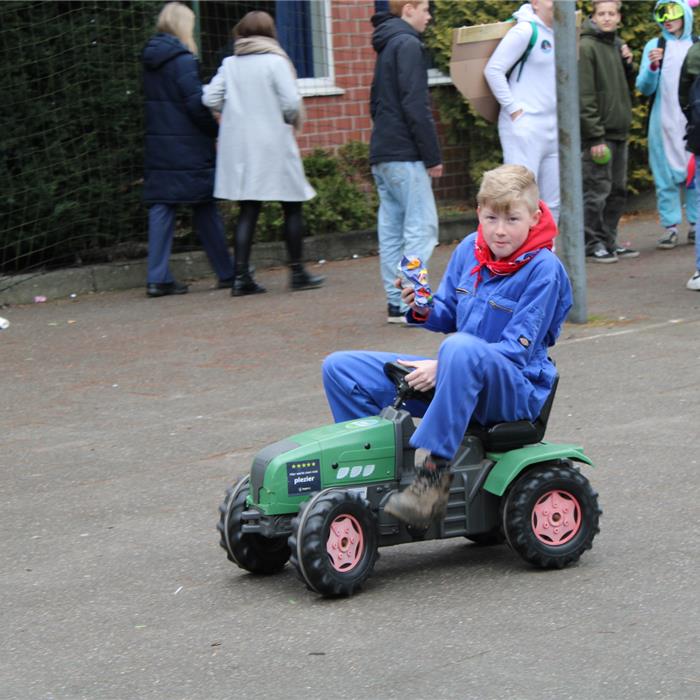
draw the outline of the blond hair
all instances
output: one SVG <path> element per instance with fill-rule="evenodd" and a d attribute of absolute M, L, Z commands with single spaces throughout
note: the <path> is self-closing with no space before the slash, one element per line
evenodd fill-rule
<path fill-rule="evenodd" d="M 478 206 L 488 206 L 498 212 L 508 212 L 513 204 L 521 202 L 525 205 L 530 213 L 535 213 L 539 207 L 539 192 L 534 175 L 529 169 L 521 165 L 512 165 L 508 164 L 485 172 L 477 196 Z"/>
<path fill-rule="evenodd" d="M 389 10 L 394 16 L 402 17 L 403 7 L 407 4 L 413 5 L 413 7 L 417 7 L 423 0 L 389 0 Z"/>
<path fill-rule="evenodd" d="M 167 2 L 159 14 L 156 25 L 156 31 L 173 35 L 181 41 L 194 55 L 198 55 L 198 48 L 193 36 L 195 23 L 195 14 L 191 9 L 182 3 L 178 2 Z"/>
<path fill-rule="evenodd" d="M 614 2 L 616 6 L 618 13 L 621 12 L 622 6 L 622 0 L 592 0 L 591 5 L 592 6 L 591 11 L 591 15 L 595 14 L 598 6 L 605 3 L 610 2 Z"/>

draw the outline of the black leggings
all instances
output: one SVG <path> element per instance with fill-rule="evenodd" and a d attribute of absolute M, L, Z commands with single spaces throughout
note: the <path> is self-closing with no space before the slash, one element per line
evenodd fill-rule
<path fill-rule="evenodd" d="M 236 265 L 248 266 L 253 238 L 258 218 L 262 205 L 261 201 L 246 200 L 240 202 L 240 211 L 235 231 L 234 248 Z M 301 262 L 302 256 L 303 223 L 302 208 L 302 202 L 281 202 L 284 215 L 284 235 L 290 264 Z"/>

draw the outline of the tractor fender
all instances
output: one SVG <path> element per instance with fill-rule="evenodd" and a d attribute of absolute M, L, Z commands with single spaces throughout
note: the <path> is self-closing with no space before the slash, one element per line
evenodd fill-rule
<path fill-rule="evenodd" d="M 502 453 L 496 453 L 490 452 L 485 456 L 494 463 L 484 484 L 483 489 L 495 495 L 501 496 L 516 477 L 527 467 L 533 464 L 549 462 L 565 459 L 585 463 L 593 467 L 592 461 L 585 455 L 581 446 L 570 444 L 559 444 L 542 442 Z"/>

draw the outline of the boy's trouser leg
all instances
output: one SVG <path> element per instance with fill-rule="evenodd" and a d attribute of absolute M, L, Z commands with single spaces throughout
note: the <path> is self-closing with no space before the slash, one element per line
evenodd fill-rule
<path fill-rule="evenodd" d="M 175 205 L 163 204 L 150 205 L 148 212 L 148 248 L 147 283 L 169 283 L 174 280 L 169 268 L 169 259 L 171 251 L 174 231 L 176 209 Z"/>
<path fill-rule="evenodd" d="M 586 254 L 591 254 L 599 244 L 607 248 L 608 244 L 603 217 L 607 198 L 612 188 L 612 159 L 607 164 L 601 165 L 595 164 L 591 157 L 590 148 L 585 148 L 581 154 L 584 215 L 584 229 Z"/>
<path fill-rule="evenodd" d="M 193 206 L 193 221 L 195 229 L 204 249 L 213 270 L 220 281 L 232 279 L 234 275 L 234 266 L 227 245 L 223 222 L 219 213 L 216 203 L 213 201 Z"/>
<path fill-rule="evenodd" d="M 626 141 L 608 141 L 608 145 L 611 151 L 611 189 L 606 201 L 603 216 L 603 221 L 606 238 L 606 246 L 611 253 L 617 246 L 617 232 L 619 221 L 624 211 L 627 195 L 627 179 L 628 145 Z"/>
<path fill-rule="evenodd" d="M 673 171 L 669 163 L 668 158 L 664 150 L 664 139 L 661 128 L 660 120 L 656 120 L 656 129 L 654 124 L 650 124 L 648 138 L 649 160 L 654 182 L 658 212 L 660 223 L 664 228 L 680 224 L 682 220 L 682 214 L 680 184 L 685 181 L 683 175 Z"/>
<path fill-rule="evenodd" d="M 692 228 L 696 224 L 697 220 L 698 195 L 698 191 L 693 180 L 693 187 L 680 186 L 685 190 L 685 195 L 686 217 L 689 224 Z"/>
<path fill-rule="evenodd" d="M 339 351 L 327 356 L 323 363 L 322 372 L 324 388 L 331 411 L 336 422 L 374 415 L 393 402 L 396 392 L 393 384 L 384 373 L 383 367 L 386 362 L 394 362 L 398 358 L 410 360 L 427 359 L 423 357 L 384 352 L 354 351 Z M 407 407 L 412 415 L 421 417 L 427 405 L 417 401 L 411 401 Z"/>
<path fill-rule="evenodd" d="M 560 210 L 559 162 L 558 153 L 548 153 L 542 160 L 538 177 L 538 183 L 541 199 L 547 204 L 556 223 L 558 223 Z"/>
<path fill-rule="evenodd" d="M 696 264 L 696 271 L 700 271 L 700 236 L 696 230 L 695 248 Z M 697 168 L 695 178 L 695 189 L 696 193 L 700 191 L 700 168 Z"/>
<path fill-rule="evenodd" d="M 404 244 L 403 253 L 417 255 L 426 266 L 438 241 L 438 215 L 432 187 L 432 179 L 428 174 L 423 162 L 413 162 L 407 164 L 410 177 L 408 189 L 405 193 Z"/>
<path fill-rule="evenodd" d="M 372 171 L 379 194 L 378 233 L 381 275 L 388 303 L 397 306 L 401 306 L 400 290 L 396 289 L 394 282 L 398 275 L 397 267 L 404 253 L 417 254 L 426 264 L 437 241 L 437 214 L 430 179 L 422 162 L 392 162 L 372 165 Z"/>
<path fill-rule="evenodd" d="M 523 377 L 521 370 L 485 341 L 466 333 L 457 333 L 444 340 L 438 353 L 438 369 L 435 394 L 410 442 L 413 447 L 425 448 L 433 454 L 448 460 L 453 458 L 462 440 L 472 416 L 482 424 L 535 418 L 539 414 L 543 401 L 537 401 L 535 387 Z"/>

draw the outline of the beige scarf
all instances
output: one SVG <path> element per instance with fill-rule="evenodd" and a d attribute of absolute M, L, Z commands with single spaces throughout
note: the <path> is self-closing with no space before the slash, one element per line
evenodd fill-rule
<path fill-rule="evenodd" d="M 296 82 L 297 76 L 297 72 L 290 58 L 275 39 L 264 36 L 252 36 L 235 40 L 234 51 L 234 55 L 243 55 L 271 53 L 285 58 L 290 68 L 293 77 Z M 297 133 L 301 131 L 306 115 L 302 97 L 300 103 L 299 112 L 293 125 Z"/>

